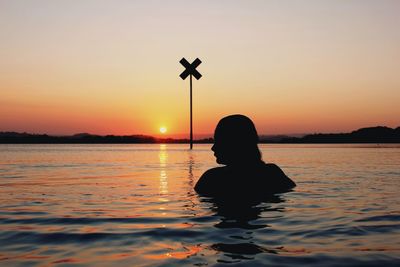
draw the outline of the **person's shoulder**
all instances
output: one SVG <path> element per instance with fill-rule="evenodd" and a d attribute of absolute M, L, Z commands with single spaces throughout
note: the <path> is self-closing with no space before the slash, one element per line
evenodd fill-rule
<path fill-rule="evenodd" d="M 215 167 L 210 169 L 205 172 L 204 173 L 201 177 L 200 179 L 204 177 L 205 178 L 218 176 L 222 174 L 226 171 L 226 167 Z"/>
<path fill-rule="evenodd" d="M 278 184 L 282 185 L 285 185 L 285 187 L 290 188 L 292 188 L 296 186 L 295 182 L 287 176 L 279 166 L 273 163 L 266 163 L 265 166 L 265 168 L 267 172 L 269 177 L 276 179 L 277 179 L 281 182 Z"/>
<path fill-rule="evenodd" d="M 283 173 L 282 169 L 277 165 L 273 163 L 265 163 L 264 165 L 266 170 L 268 170 L 269 172 L 280 173 L 278 174 Z"/>
<path fill-rule="evenodd" d="M 199 183 L 203 182 L 207 182 L 210 180 L 214 180 L 221 176 L 222 175 L 226 172 L 226 167 L 214 167 L 216 168 L 212 168 L 203 173 L 198 182 Z"/>
<path fill-rule="evenodd" d="M 225 167 L 217 167 L 210 169 L 203 173 L 201 177 L 199 179 L 195 186 L 195 191 L 200 193 L 201 192 L 209 191 L 211 188 L 215 187 L 218 182 L 220 177 L 226 172 Z"/>

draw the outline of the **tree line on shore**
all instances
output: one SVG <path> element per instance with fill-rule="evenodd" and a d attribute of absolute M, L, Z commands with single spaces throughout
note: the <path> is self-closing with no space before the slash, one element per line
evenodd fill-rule
<path fill-rule="evenodd" d="M 0 143 L 7 144 L 131 144 L 174 143 L 189 143 L 189 139 L 159 138 L 146 135 L 124 135 L 120 136 L 116 135 L 97 135 L 85 133 L 68 136 L 55 136 L 44 134 L 37 134 L 10 132 L 0 132 Z M 400 143 L 400 127 L 395 128 L 391 128 L 383 126 L 363 128 L 347 133 L 321 133 L 305 135 L 301 137 L 279 136 L 264 136 L 260 137 L 260 143 Z M 214 143 L 212 138 L 198 139 L 193 141 L 196 143 Z"/>

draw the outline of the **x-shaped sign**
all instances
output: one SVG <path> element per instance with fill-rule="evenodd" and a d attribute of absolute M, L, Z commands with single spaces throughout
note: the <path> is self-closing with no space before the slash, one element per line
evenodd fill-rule
<path fill-rule="evenodd" d="M 189 75 L 193 75 L 197 80 L 201 78 L 203 76 L 195 69 L 202 63 L 200 59 L 196 58 L 192 63 L 190 63 L 184 58 L 183 57 L 180 61 L 181 64 L 186 68 L 180 75 L 180 76 L 184 81 Z"/>

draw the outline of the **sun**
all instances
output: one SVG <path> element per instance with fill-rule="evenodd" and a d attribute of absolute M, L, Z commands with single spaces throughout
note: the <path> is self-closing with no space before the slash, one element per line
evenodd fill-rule
<path fill-rule="evenodd" d="M 159 132 L 163 134 L 167 132 L 167 128 L 163 126 L 164 127 L 160 127 L 159 131 L 161 131 Z"/>

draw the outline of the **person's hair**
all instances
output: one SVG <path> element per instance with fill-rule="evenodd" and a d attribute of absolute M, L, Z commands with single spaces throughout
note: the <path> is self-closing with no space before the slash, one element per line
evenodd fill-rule
<path fill-rule="evenodd" d="M 239 152 L 239 156 L 243 161 L 250 162 L 258 162 L 262 160 L 262 156 L 259 150 L 258 145 L 259 139 L 256 128 L 254 124 L 251 119 L 246 116 L 237 114 L 222 118 L 219 122 L 216 128 L 215 133 L 215 138 L 220 142 L 224 144 L 233 148 Z"/>

